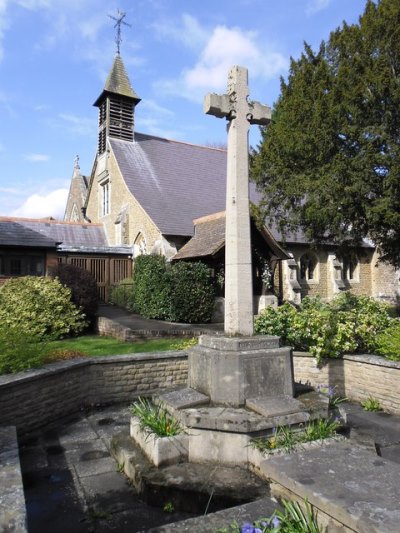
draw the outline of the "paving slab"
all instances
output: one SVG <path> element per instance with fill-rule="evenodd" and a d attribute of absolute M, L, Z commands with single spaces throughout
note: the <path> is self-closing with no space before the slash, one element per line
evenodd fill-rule
<path fill-rule="evenodd" d="M 160 401 L 174 409 L 183 409 L 197 406 L 207 404 L 209 403 L 209 397 L 202 393 L 194 389 L 190 388 L 186 388 L 178 390 L 164 393 L 155 396 L 156 401 Z"/>
<path fill-rule="evenodd" d="M 262 462 L 260 467 L 264 475 L 301 498 L 307 497 L 310 502 L 323 512 L 341 522 L 359 533 L 399 533 L 400 509 L 399 505 L 400 493 L 400 466 L 377 456 L 365 448 L 356 446 L 346 441 L 336 445 L 268 459 Z"/>
<path fill-rule="evenodd" d="M 304 404 L 298 400 L 292 397 L 287 396 L 277 397 L 265 398 L 252 398 L 246 399 L 246 407 L 267 418 L 277 416 L 292 414 L 304 411 Z"/>

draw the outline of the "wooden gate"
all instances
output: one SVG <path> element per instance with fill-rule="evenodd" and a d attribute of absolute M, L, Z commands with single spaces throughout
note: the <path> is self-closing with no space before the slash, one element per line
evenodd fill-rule
<path fill-rule="evenodd" d="M 97 284 L 98 296 L 101 301 L 108 302 L 110 297 L 110 289 L 120 282 L 121 280 L 132 276 L 132 262 L 131 258 L 125 257 L 114 257 L 104 256 L 98 257 L 82 255 L 65 255 L 59 257 L 59 262 L 72 264 L 90 272 L 96 280 Z"/>

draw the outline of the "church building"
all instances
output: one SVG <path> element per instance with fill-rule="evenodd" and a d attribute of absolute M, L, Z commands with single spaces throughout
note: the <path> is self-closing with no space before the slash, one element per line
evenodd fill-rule
<path fill-rule="evenodd" d="M 103 90 L 94 104 L 99 110 L 99 122 L 97 154 L 89 177 L 82 175 L 79 166 L 75 164 L 64 220 L 86 224 L 102 224 L 109 247 L 130 247 L 133 260 L 140 254 L 161 254 L 172 260 L 201 260 L 206 262 L 215 276 L 223 277 L 227 155 L 226 150 L 182 142 L 135 132 L 135 114 L 141 100 L 131 85 L 121 55 L 117 53 Z M 334 246 L 325 246 L 318 249 L 312 248 L 302 232 L 287 236 L 283 246 L 281 234 L 274 228 L 259 228 L 253 223 L 252 234 L 254 291 L 256 296 L 272 296 L 263 298 L 258 308 L 272 301 L 290 300 L 298 304 L 305 295 L 318 295 L 327 299 L 344 290 L 375 297 L 383 300 L 394 301 L 399 293 L 399 275 L 390 267 L 378 262 L 378 254 L 372 243 L 365 240 L 361 246 L 345 257 L 338 256 Z M 250 187 L 250 201 L 257 206 L 261 196 L 251 182 Z"/>

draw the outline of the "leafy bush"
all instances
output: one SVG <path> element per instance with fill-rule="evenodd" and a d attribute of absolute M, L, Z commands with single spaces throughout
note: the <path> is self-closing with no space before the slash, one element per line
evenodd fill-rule
<path fill-rule="evenodd" d="M 45 362 L 46 356 L 46 342 L 37 335 L 26 332 L 22 332 L 19 326 L 14 324 L 9 325 L 1 324 L 0 327 L 0 374 L 14 373 L 40 366 Z"/>
<path fill-rule="evenodd" d="M 211 320 L 214 303 L 214 291 L 210 279 L 209 269 L 205 264 L 198 262 L 174 262 L 169 269 L 170 291 L 170 311 L 168 319 L 175 322 L 198 323 L 205 323 Z"/>
<path fill-rule="evenodd" d="M 201 263 L 168 263 L 163 256 L 146 255 L 136 258 L 133 279 L 133 307 L 136 312 L 147 318 L 153 318 L 190 323 L 210 322 L 214 303 L 214 293 L 207 266 Z"/>
<path fill-rule="evenodd" d="M 344 293 L 335 298 L 331 303 L 323 303 L 320 298 L 305 298 L 297 311 L 287 303 L 276 309 L 268 308 L 255 320 L 255 329 L 256 333 L 280 335 L 285 343 L 292 345 L 295 349 L 308 350 L 320 361 L 324 357 L 339 357 L 345 353 L 360 352 L 364 351 L 369 352 L 376 350 L 378 335 L 386 331 L 393 322 L 389 315 L 387 306 L 365 296 L 357 297 L 348 293 Z"/>
<path fill-rule="evenodd" d="M 133 278 L 125 278 L 119 282 L 116 286 L 112 288 L 110 296 L 110 302 L 115 305 L 131 310 L 135 309 L 134 308 L 133 287 Z"/>
<path fill-rule="evenodd" d="M 277 335 L 281 337 L 284 344 L 291 343 L 293 327 L 293 321 L 296 314 L 296 309 L 288 303 L 284 303 L 281 307 L 275 307 L 269 306 L 263 310 L 260 316 L 257 317 L 255 321 L 255 331 L 258 333 L 268 335 Z"/>
<path fill-rule="evenodd" d="M 21 337 L 26 335 L 41 339 L 48 337 L 57 338 L 81 332 L 87 325 L 83 313 L 71 302 L 71 290 L 63 285 L 56 279 L 32 276 L 10 279 L 0 287 L 0 322 L 4 328 L 16 328 L 20 333 Z"/>
<path fill-rule="evenodd" d="M 52 277 L 57 277 L 62 284 L 71 290 L 71 298 L 73 303 L 84 312 L 87 319 L 90 323 L 93 323 L 98 307 L 97 284 L 96 280 L 92 274 L 86 270 L 71 264 L 59 263 L 51 272 Z"/>
<path fill-rule="evenodd" d="M 170 286 L 166 260 L 164 256 L 143 255 L 136 258 L 134 267 L 133 280 L 134 285 L 133 302 L 135 311 L 144 317 L 156 319 L 164 319 L 169 316 L 170 306 Z"/>
<path fill-rule="evenodd" d="M 383 332 L 378 335 L 376 339 L 376 350 L 378 354 L 383 356 L 389 360 L 400 361 L 400 320 L 393 320 L 392 324 Z"/>

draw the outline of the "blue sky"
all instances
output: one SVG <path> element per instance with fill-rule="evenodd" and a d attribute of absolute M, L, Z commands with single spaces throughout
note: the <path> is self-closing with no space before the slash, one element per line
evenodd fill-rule
<path fill-rule="evenodd" d="M 314 48 L 345 20 L 349 23 L 357 22 L 365 6 L 365 0 L 124 0 L 118 2 L 102 0 L 0 0 L 0 216 L 62 217 L 75 157 L 79 154 L 82 173 L 89 176 L 95 155 L 97 136 L 97 109 L 91 106 L 101 92 L 115 54 L 115 31 L 109 15 L 123 10 L 131 27 L 123 26 L 121 53 L 133 87 L 142 100 L 135 110 L 136 131 L 199 144 L 223 144 L 227 141 L 224 121 L 203 114 L 202 99 L 207 92 L 225 92 L 228 69 L 235 64 L 249 68 L 250 98 L 272 106 L 279 94 L 279 77 L 287 75 L 290 57 L 299 58 L 305 40 Z M 250 140 L 254 146 L 259 140 L 258 128 L 253 126 Z"/>

